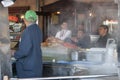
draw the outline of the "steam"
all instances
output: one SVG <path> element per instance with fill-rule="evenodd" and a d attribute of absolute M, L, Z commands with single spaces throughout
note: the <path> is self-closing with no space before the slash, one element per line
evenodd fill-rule
<path fill-rule="evenodd" d="M 75 0 L 73 0 L 77 2 L 75 2 L 70 4 L 70 6 L 67 6 L 60 10 L 62 12 L 59 14 L 60 18 L 60 23 L 64 22 L 62 21 L 67 21 L 69 25 L 68 24 L 68 29 L 72 31 L 73 33 L 71 34 L 76 34 L 79 26 L 82 25 L 82 29 L 84 29 L 86 33 L 86 34 L 91 35 L 98 35 L 98 34 L 97 30 L 100 25 L 106 20 L 118 21 L 118 9 L 117 7 L 118 5 L 114 3 L 99 3 L 95 2 L 89 3 L 84 3 L 85 0 Z M 110 70 L 116 71 L 116 65 L 114 63 L 113 59 L 108 59 L 113 57 L 111 57 L 111 54 L 107 54 L 109 55 L 105 56 L 105 60 L 107 57 L 106 63 L 104 60 L 102 65 L 93 65 L 92 70 L 91 68 L 91 72 L 101 72 L 100 74 L 104 73 L 108 73 L 113 72 Z M 49 25 L 48 31 L 48 35 L 51 36 L 55 36 L 55 35 L 60 29 L 60 25 L 59 23 L 57 24 L 53 24 Z M 120 34 L 117 33 L 119 33 L 118 26 L 119 28 L 118 24 L 114 24 L 110 23 L 112 24 L 108 24 L 109 28 L 112 28 L 112 31 L 109 33 L 116 39 Z M 108 0 L 109 2 L 114 1 L 112 0 Z M 117 61 L 117 58 L 113 58 L 116 59 Z M 101 0 L 99 1 L 104 1 L 102 0 Z"/>

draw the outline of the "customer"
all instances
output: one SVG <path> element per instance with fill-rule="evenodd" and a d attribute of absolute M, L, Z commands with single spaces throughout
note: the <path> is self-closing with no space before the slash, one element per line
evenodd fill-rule
<path fill-rule="evenodd" d="M 71 32 L 72 31 L 68 30 L 68 26 L 67 22 L 63 22 L 61 25 L 61 30 L 56 33 L 55 38 L 57 38 L 64 41 L 66 38 L 70 38 L 71 36 Z"/>
<path fill-rule="evenodd" d="M 65 42 L 67 42 L 73 45 L 78 46 L 76 47 L 74 48 L 79 48 L 77 49 L 82 48 L 90 48 L 91 44 L 90 46 L 90 36 L 86 34 L 84 30 L 78 30 L 76 36 L 75 36 L 71 38 L 66 39 Z M 79 60 L 83 60 L 86 59 L 86 55 L 85 52 L 79 52 Z"/>
<path fill-rule="evenodd" d="M 15 52 L 14 56 L 16 59 L 16 63 L 17 77 L 20 78 L 34 78 L 41 77 L 42 75 L 42 60 L 41 45 L 40 45 L 42 41 L 42 35 L 41 31 L 39 27 L 36 23 L 37 17 L 36 13 L 33 10 L 29 10 L 25 13 L 25 17 L 24 21 L 26 25 L 26 29 L 24 30 L 22 34 L 21 39 L 19 46 L 19 49 Z"/>
<path fill-rule="evenodd" d="M 86 34 L 84 30 L 79 30 L 77 34 L 77 37 L 75 41 L 76 41 L 77 45 L 78 46 L 82 48 L 89 48 L 90 46 L 90 36 Z"/>
<path fill-rule="evenodd" d="M 67 42 L 74 44 L 79 47 L 84 48 L 89 48 L 90 46 L 90 36 L 86 34 L 84 30 L 78 30 L 77 33 L 76 37 L 68 38 L 64 41 Z"/>
<path fill-rule="evenodd" d="M 101 25 L 98 30 L 100 36 L 96 44 L 94 45 L 97 47 L 104 47 L 102 48 L 106 47 L 106 45 L 108 38 L 112 38 L 111 37 L 108 33 L 109 29 L 107 25 Z"/>

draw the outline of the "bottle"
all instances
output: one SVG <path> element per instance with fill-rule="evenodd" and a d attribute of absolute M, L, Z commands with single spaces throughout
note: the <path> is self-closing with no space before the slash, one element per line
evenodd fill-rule
<path fill-rule="evenodd" d="M 74 61 L 78 61 L 78 52 L 76 51 L 72 51 L 71 55 L 71 59 Z"/>

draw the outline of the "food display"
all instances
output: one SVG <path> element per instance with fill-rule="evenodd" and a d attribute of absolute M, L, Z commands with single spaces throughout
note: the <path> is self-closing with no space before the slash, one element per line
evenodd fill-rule
<path fill-rule="evenodd" d="M 65 46 L 65 43 L 63 41 L 56 39 L 52 37 L 50 38 L 49 38 L 44 42 L 41 44 L 42 48 L 43 56 L 43 60 L 48 61 L 54 61 L 52 60 L 58 61 L 62 60 L 67 61 L 65 60 L 70 60 L 69 57 L 69 48 Z"/>
<path fill-rule="evenodd" d="M 79 47 L 74 44 L 68 43 L 70 42 L 65 42 L 56 38 L 52 37 L 49 37 L 46 41 L 41 44 L 42 47 L 43 57 L 44 58 L 46 59 L 46 56 L 48 60 L 52 61 L 52 59 L 54 59 L 58 61 L 62 61 L 60 60 L 66 61 L 70 61 L 71 59 L 71 55 L 72 51 L 83 51 L 87 49 L 83 49 Z"/>
<path fill-rule="evenodd" d="M 77 49 L 78 47 L 76 45 L 68 43 L 69 42 L 64 42 L 62 45 L 65 47 L 72 49 Z"/>
<path fill-rule="evenodd" d="M 43 47 L 50 47 L 57 46 L 61 46 L 71 49 L 77 49 L 79 47 L 75 45 L 68 42 L 65 42 L 59 39 L 52 37 L 51 37 L 49 38 L 44 42 L 41 44 Z"/>

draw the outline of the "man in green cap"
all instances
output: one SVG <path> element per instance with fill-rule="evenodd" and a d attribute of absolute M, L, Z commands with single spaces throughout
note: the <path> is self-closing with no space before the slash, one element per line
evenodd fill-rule
<path fill-rule="evenodd" d="M 32 10 L 30 10 L 26 12 L 25 15 L 25 19 L 30 22 L 34 22 L 32 23 L 36 22 L 37 18 L 37 17 L 36 13 Z"/>
<path fill-rule="evenodd" d="M 28 10 L 25 14 L 25 16 L 24 21 L 26 25 L 26 29 L 24 30 L 22 34 L 21 39 L 19 46 L 19 49 L 15 52 L 14 56 L 16 60 L 16 64 L 17 76 L 19 78 L 38 78 L 42 76 L 42 58 L 41 45 L 40 45 L 42 41 L 42 33 L 39 27 L 36 23 L 37 19 L 37 15 L 36 15 L 35 11 L 31 10 Z"/>

